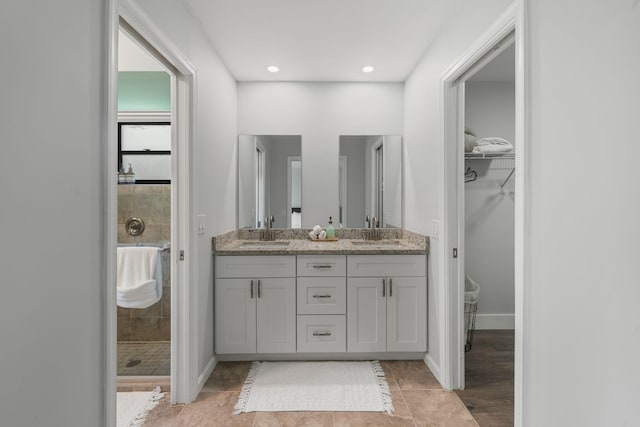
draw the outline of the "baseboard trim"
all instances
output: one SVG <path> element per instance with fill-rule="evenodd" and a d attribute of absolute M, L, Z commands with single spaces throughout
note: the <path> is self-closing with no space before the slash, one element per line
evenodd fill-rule
<path fill-rule="evenodd" d="M 492 330 L 511 329 L 515 329 L 515 314 L 477 314 L 476 319 L 475 330 Z"/>
<path fill-rule="evenodd" d="M 435 377 L 437 379 L 441 386 L 443 386 L 444 382 L 442 380 L 441 375 L 441 371 L 439 366 L 433 359 L 429 353 L 427 353 L 423 359 L 425 363 Z"/>
<path fill-rule="evenodd" d="M 197 387 L 198 389 L 196 395 L 201 391 L 204 385 L 217 365 L 218 361 L 215 356 L 211 358 L 198 378 Z"/>

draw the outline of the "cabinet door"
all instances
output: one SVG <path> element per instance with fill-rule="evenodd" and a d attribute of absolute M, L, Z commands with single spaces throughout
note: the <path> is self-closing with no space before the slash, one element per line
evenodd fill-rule
<path fill-rule="evenodd" d="M 426 281 L 425 277 L 393 277 L 388 279 L 387 290 L 387 351 L 426 351 Z"/>
<path fill-rule="evenodd" d="M 251 279 L 217 279 L 215 295 L 216 301 L 216 351 L 221 354 L 238 353 L 256 353 L 256 299 L 255 291 L 252 299 L 251 290 Z"/>
<path fill-rule="evenodd" d="M 347 282 L 347 352 L 386 352 L 386 302 L 384 284 L 384 278 L 349 278 Z"/>
<path fill-rule="evenodd" d="M 296 315 L 295 278 L 265 278 L 259 280 L 259 285 L 256 292 L 257 300 L 257 353 L 287 353 L 296 351 Z"/>

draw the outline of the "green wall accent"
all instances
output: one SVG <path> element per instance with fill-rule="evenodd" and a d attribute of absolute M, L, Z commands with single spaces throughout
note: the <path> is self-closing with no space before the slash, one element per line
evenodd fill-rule
<path fill-rule="evenodd" d="M 170 110 L 171 106 L 170 89 L 170 76 L 165 72 L 127 72 L 118 72 L 118 110 L 122 111 L 141 110 Z"/>

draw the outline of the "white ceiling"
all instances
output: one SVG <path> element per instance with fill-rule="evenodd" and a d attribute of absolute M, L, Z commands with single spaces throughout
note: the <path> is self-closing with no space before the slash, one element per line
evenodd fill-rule
<path fill-rule="evenodd" d="M 406 79 L 450 15 L 453 1 L 449 0 L 184 0 L 195 18 L 200 20 L 203 29 L 233 76 L 239 81 L 383 81 L 400 82 Z M 269 73 L 265 68 L 270 65 L 278 65 L 280 73 Z M 374 72 L 366 74 L 361 71 L 366 64 L 375 67 Z"/>

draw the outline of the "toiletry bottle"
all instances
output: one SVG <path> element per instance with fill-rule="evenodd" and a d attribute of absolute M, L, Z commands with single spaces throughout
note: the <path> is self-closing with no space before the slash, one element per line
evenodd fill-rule
<path fill-rule="evenodd" d="M 126 177 L 124 169 L 125 168 L 121 166 L 118 172 L 118 184 L 125 184 L 126 182 Z"/>
<path fill-rule="evenodd" d="M 129 168 L 126 174 L 127 176 L 127 183 L 130 184 L 135 184 L 136 180 L 135 174 L 132 169 L 132 166 L 129 162 Z"/>
<path fill-rule="evenodd" d="M 326 228 L 326 239 L 335 239 L 335 229 L 333 225 L 332 224 L 332 217 L 329 217 L 329 223 L 327 227 Z"/>

